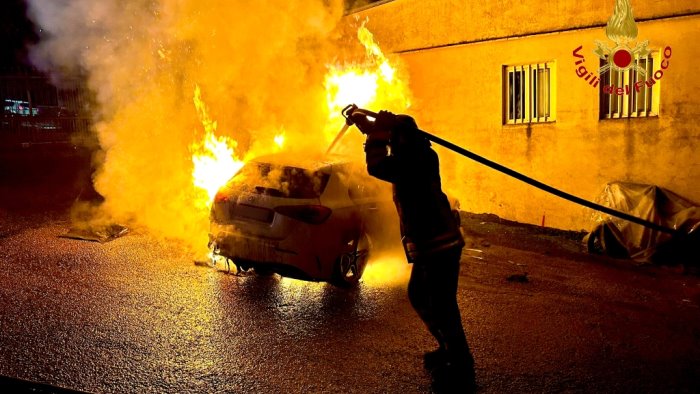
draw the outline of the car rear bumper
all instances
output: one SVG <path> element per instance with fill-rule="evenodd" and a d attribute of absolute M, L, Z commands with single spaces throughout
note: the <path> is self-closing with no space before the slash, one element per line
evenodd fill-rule
<path fill-rule="evenodd" d="M 324 272 L 320 258 L 308 251 L 302 250 L 307 248 L 298 248 L 293 245 L 304 245 L 290 239 L 280 240 L 274 240 L 248 235 L 243 235 L 225 226 L 213 226 L 212 231 L 209 235 L 210 247 L 213 243 L 219 255 L 229 258 L 239 264 L 250 267 L 260 266 L 286 276 L 309 280 L 329 280 L 329 275 Z"/>

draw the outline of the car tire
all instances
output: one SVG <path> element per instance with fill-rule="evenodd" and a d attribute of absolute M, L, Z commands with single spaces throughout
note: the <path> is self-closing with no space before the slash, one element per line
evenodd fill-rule
<path fill-rule="evenodd" d="M 346 288 L 357 285 L 362 276 L 367 264 L 372 243 L 370 238 L 364 230 L 352 243 L 352 250 L 342 254 L 337 258 L 334 267 L 334 273 L 331 283 L 337 286 Z"/>

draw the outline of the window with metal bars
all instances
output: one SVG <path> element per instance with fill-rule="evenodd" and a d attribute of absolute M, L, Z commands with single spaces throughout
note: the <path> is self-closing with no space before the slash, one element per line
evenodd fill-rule
<path fill-rule="evenodd" d="M 616 70 L 611 68 L 600 77 L 600 119 L 606 119 L 640 117 L 654 116 L 658 114 L 658 96 L 659 82 L 653 79 L 656 66 L 653 53 L 642 57 L 636 56 L 633 67 L 627 70 Z M 600 66 L 604 66 L 607 62 L 601 59 Z"/>
<path fill-rule="evenodd" d="M 554 62 L 504 67 L 504 124 L 511 124 L 543 122 L 550 122 L 555 120 L 555 71 Z"/>

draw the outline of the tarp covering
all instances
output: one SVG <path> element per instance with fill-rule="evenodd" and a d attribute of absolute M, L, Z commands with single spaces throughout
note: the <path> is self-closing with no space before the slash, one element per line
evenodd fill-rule
<path fill-rule="evenodd" d="M 598 203 L 616 210 L 627 213 L 677 231 L 676 235 L 655 230 L 621 219 L 600 213 L 594 214 L 595 228 L 583 239 L 587 244 L 589 252 L 602 253 L 615 257 L 627 257 L 641 263 L 685 264 L 700 265 L 700 207 L 675 193 L 657 186 L 619 182 L 608 183 L 598 199 Z"/>

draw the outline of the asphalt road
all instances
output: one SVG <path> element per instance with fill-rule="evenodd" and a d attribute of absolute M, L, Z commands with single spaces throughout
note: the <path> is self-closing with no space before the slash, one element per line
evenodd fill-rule
<path fill-rule="evenodd" d="M 370 276 L 355 290 L 344 290 L 322 283 L 302 282 L 278 277 L 238 276 L 193 264 L 193 256 L 173 242 L 158 240 L 139 228 L 123 238 L 103 244 L 59 238 L 70 226 L 64 203 L 42 210 L 44 199 L 29 207 L 19 197 L 33 194 L 20 181 L 3 178 L 0 200 L 0 375 L 82 391 L 111 393 L 134 392 L 286 392 L 430 393 L 430 377 L 423 369 L 421 355 L 435 345 L 411 308 L 405 295 L 405 279 L 388 283 Z M 463 321 L 476 359 L 477 379 L 483 393 L 530 392 L 699 392 L 700 384 L 700 278 L 671 268 L 635 267 L 629 263 L 590 256 L 582 252 L 578 243 L 562 235 L 468 218 L 465 222 L 468 244 L 463 255 L 458 295 Z M 507 280 L 514 274 L 528 281 Z"/>

